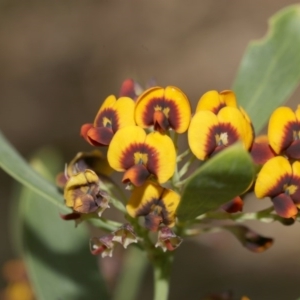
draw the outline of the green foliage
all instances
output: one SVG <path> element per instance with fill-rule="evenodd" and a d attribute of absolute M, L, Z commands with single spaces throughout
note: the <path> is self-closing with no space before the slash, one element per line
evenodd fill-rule
<path fill-rule="evenodd" d="M 237 95 L 238 102 L 249 114 L 257 133 L 265 126 L 273 110 L 286 101 L 299 84 L 300 78 L 300 5 L 295 5 L 287 8 L 274 15 L 270 20 L 270 26 L 268 34 L 264 39 L 250 43 L 241 63 L 233 88 Z"/>
<path fill-rule="evenodd" d="M 31 189 L 45 200 L 47 200 L 65 212 L 71 212 L 64 204 L 63 198 L 56 187 L 43 177 L 31 168 L 28 164 L 18 153 L 13 147 L 0 132 L 0 167 L 10 175 L 16 180 L 25 186 Z"/>
<path fill-rule="evenodd" d="M 88 248 L 89 240 L 87 227 L 82 225 L 75 229 L 74 222 L 68 222 L 60 219 L 59 214 L 59 209 L 50 202 L 31 189 L 23 187 L 19 196 L 19 207 L 18 218 L 15 218 L 15 222 L 18 222 L 19 243 L 21 246 L 21 252 L 26 264 L 28 273 L 35 292 L 38 299 L 64 299 L 68 300 L 83 299 L 108 299 L 108 297 L 103 280 L 98 271 L 96 259 L 90 253 Z M 59 170 L 62 164 L 57 164 L 57 155 L 51 151 L 44 151 L 32 160 L 32 164 L 40 174 L 49 178 L 49 168 L 53 170 L 55 175 Z"/>
<path fill-rule="evenodd" d="M 211 210 L 216 209 L 236 196 L 241 195 L 249 187 L 253 180 L 255 172 L 251 157 L 243 148 L 241 144 L 236 144 L 230 147 L 229 147 L 208 161 L 194 173 L 190 179 L 186 183 L 182 195 L 181 201 L 177 211 L 178 220 L 185 221 L 194 219 L 198 216 Z"/>

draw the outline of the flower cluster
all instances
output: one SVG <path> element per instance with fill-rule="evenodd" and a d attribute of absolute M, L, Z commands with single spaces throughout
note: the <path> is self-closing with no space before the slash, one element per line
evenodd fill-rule
<path fill-rule="evenodd" d="M 106 157 L 98 150 L 88 153 L 81 153 L 76 156 L 57 179 L 59 186 L 64 189 L 65 204 L 74 211 L 70 214 L 61 216 L 63 219 L 80 221 L 91 218 L 99 218 L 110 203 L 125 213 L 126 223 L 122 224 L 116 222 L 112 225 L 114 229 L 109 234 L 99 238 L 92 238 L 90 248 L 92 253 L 110 257 L 116 244 L 121 243 L 125 248 L 132 243 L 158 247 L 165 251 L 172 251 L 181 244 L 182 238 L 177 234 L 188 235 L 181 225 L 177 224 L 176 211 L 180 203 L 183 181 L 190 175 L 189 162 L 182 172 L 178 172 L 178 165 L 183 158 L 189 154 L 201 161 L 207 161 L 226 148 L 239 141 L 252 156 L 253 160 L 261 169 L 253 185 L 257 198 L 271 197 L 276 213 L 283 218 L 294 217 L 298 212 L 297 207 L 300 203 L 300 193 L 298 188 L 300 183 L 300 142 L 300 107 L 295 113 L 286 107 L 278 108 L 270 118 L 268 137 L 255 137 L 254 130 L 250 119 L 244 109 L 238 106 L 234 92 L 227 90 L 221 92 L 210 91 L 200 97 L 193 115 L 190 102 L 186 94 L 177 87 L 169 86 L 165 88 L 152 85 L 143 92 L 140 86 L 132 80 L 126 80 L 123 84 L 118 98 L 113 95 L 107 97 L 99 109 L 93 123 L 84 124 L 81 128 L 81 135 L 91 146 L 106 148 L 107 152 Z M 238 195 L 220 208 L 229 213 L 242 212 L 243 204 L 242 195 Z M 179 155 L 177 144 L 178 135 L 187 133 L 189 149 Z M 118 187 L 110 177 L 114 171 L 123 173 L 122 179 L 123 187 Z M 263 239 L 258 236 L 259 248 L 265 250 L 271 245 L 271 239 Z M 129 193 L 129 199 L 122 202 L 116 194 L 120 189 L 122 194 Z M 150 232 L 157 232 L 157 243 L 152 243 Z M 239 231 L 238 237 L 245 240 L 247 230 Z M 144 227 L 138 221 L 139 217 L 144 217 Z M 251 249 L 256 249 L 258 245 L 252 243 Z M 247 243 L 242 243 L 248 248 Z"/>

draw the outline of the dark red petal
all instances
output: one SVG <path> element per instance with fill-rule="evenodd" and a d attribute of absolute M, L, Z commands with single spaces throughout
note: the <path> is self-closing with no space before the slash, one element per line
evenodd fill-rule
<path fill-rule="evenodd" d="M 226 212 L 231 213 L 241 212 L 243 209 L 243 201 L 239 196 L 237 197 L 236 197 L 230 201 L 224 204 L 221 208 L 226 211 Z"/>
<path fill-rule="evenodd" d="M 265 143 L 258 143 L 254 142 L 251 148 L 251 149 L 250 153 L 255 164 L 263 165 L 264 164 L 270 159 L 275 156 L 276 156 L 276 154 L 267 142 Z"/>
<path fill-rule="evenodd" d="M 284 218 L 290 218 L 298 214 L 298 210 L 290 196 L 284 193 L 282 193 L 277 196 L 271 199 L 274 205 L 274 208 L 277 214 L 280 216 Z"/>
<path fill-rule="evenodd" d="M 119 97 L 129 97 L 133 99 L 137 98 L 136 97 L 135 88 L 135 83 L 133 79 L 128 79 L 124 80 L 121 86 L 119 94 Z"/>
<path fill-rule="evenodd" d="M 293 141 L 291 145 L 285 150 L 285 154 L 290 158 L 295 159 L 300 159 L 300 140 L 296 140 L 294 141 Z"/>
<path fill-rule="evenodd" d="M 168 130 L 169 126 L 169 122 L 167 118 L 163 112 L 158 110 L 159 111 L 155 111 L 153 115 L 153 121 L 155 130 L 164 132 L 164 131 Z"/>
<path fill-rule="evenodd" d="M 162 223 L 163 219 L 161 215 L 158 215 L 150 213 L 151 214 L 146 215 L 145 218 L 145 227 L 149 230 L 153 232 L 154 232 L 158 231 L 159 225 Z"/>
<path fill-rule="evenodd" d="M 93 124 L 85 124 L 81 126 L 80 134 L 83 138 L 89 142 L 89 140 L 87 138 L 87 133 L 93 126 Z"/>
<path fill-rule="evenodd" d="M 246 231 L 245 234 L 245 242 L 244 246 L 248 249 L 253 252 L 260 253 L 266 250 L 270 247 L 271 247 L 273 243 L 273 239 L 271 238 L 264 237 L 259 235 L 253 231 L 248 229 L 247 233 Z"/>
<path fill-rule="evenodd" d="M 142 164 L 136 164 L 138 165 L 134 165 L 125 172 L 123 177 L 122 180 L 123 183 L 127 183 L 130 182 L 136 186 L 140 186 L 146 181 L 150 174 L 146 167 Z"/>
<path fill-rule="evenodd" d="M 90 129 L 87 134 L 87 138 L 92 145 L 97 146 L 108 146 L 114 134 L 111 128 L 107 127 L 100 127 L 94 128 L 94 127 Z"/>
<path fill-rule="evenodd" d="M 81 214 L 76 212 L 72 212 L 74 213 L 64 214 L 60 214 L 61 219 L 69 221 L 70 220 L 76 220 L 80 218 L 81 216 Z"/>

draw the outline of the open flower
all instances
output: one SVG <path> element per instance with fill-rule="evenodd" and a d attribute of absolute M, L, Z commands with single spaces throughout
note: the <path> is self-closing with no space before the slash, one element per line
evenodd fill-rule
<path fill-rule="evenodd" d="M 135 109 L 135 120 L 138 125 L 143 128 L 154 127 L 154 129 L 159 131 L 164 132 L 171 128 L 178 133 L 182 133 L 186 131 L 190 123 L 191 109 L 189 101 L 186 95 L 179 89 L 173 86 L 169 86 L 165 88 L 159 87 L 154 87 L 147 90 L 138 98 Z"/>
<path fill-rule="evenodd" d="M 163 224 L 169 227 L 173 227 L 175 224 L 175 213 L 180 201 L 180 196 L 175 192 L 169 189 L 161 187 L 162 186 L 150 181 L 148 181 L 142 186 L 134 189 L 126 207 L 128 214 L 132 217 L 136 217 L 145 216 L 145 227 L 152 231 L 157 231 L 160 225 Z"/>
<path fill-rule="evenodd" d="M 219 152 L 226 147 L 231 145 L 241 139 L 245 149 L 250 149 L 253 139 L 253 131 L 251 125 L 243 113 L 236 107 L 228 106 L 221 108 L 216 115 L 212 111 L 206 110 L 199 110 L 194 116 L 191 121 L 188 132 L 188 140 L 191 150 L 196 157 L 201 160 L 204 160 Z"/>
<path fill-rule="evenodd" d="M 108 202 L 108 196 L 105 192 L 100 189 L 100 182 L 98 177 L 96 173 L 91 170 L 86 170 L 70 177 L 66 184 L 65 188 L 64 193 L 65 202 L 67 206 L 72 208 L 75 212 L 84 214 L 97 212 L 100 217 L 105 209 L 109 207 Z"/>
<path fill-rule="evenodd" d="M 289 218 L 293 217 L 298 213 L 297 206 L 300 206 L 300 162 L 297 161 L 292 164 L 285 158 L 281 156 L 277 156 L 267 161 L 263 166 L 257 178 L 255 186 L 255 193 L 258 198 L 270 197 L 274 205 L 275 210 L 277 214 L 285 218 Z"/>
<path fill-rule="evenodd" d="M 278 154 L 284 154 L 291 158 L 296 159 L 300 159 L 300 105 L 294 113 L 291 108 L 287 107 L 280 107 L 275 110 L 272 114 L 269 121 L 268 132 L 268 136 L 270 145 L 274 151 Z"/>
<path fill-rule="evenodd" d="M 136 186 L 141 186 L 151 174 L 155 176 L 159 183 L 164 183 L 174 174 L 176 161 L 176 153 L 174 145 L 171 139 L 167 135 L 163 135 L 158 132 L 152 132 L 147 135 L 143 129 L 137 126 L 130 126 L 119 130 L 113 138 L 110 144 L 107 155 L 110 166 L 117 171 L 121 172 L 125 172 L 122 181 L 124 183 L 130 182 Z"/>
<path fill-rule="evenodd" d="M 115 132 L 121 128 L 126 126 L 135 125 L 134 116 L 134 107 L 135 105 L 134 100 L 128 97 L 122 97 L 117 100 L 115 96 L 113 95 L 108 96 L 100 108 L 97 114 L 93 124 L 84 124 L 81 128 L 81 134 L 85 140 L 87 140 L 91 145 L 98 146 L 105 146 L 109 144 Z"/>
<path fill-rule="evenodd" d="M 200 110 L 208 110 L 216 114 L 224 107 L 228 106 L 237 108 L 236 96 L 233 92 L 229 90 L 225 90 L 219 93 L 219 92 L 215 90 L 211 90 L 202 95 L 202 96 L 199 100 L 196 109 L 196 113 Z"/>

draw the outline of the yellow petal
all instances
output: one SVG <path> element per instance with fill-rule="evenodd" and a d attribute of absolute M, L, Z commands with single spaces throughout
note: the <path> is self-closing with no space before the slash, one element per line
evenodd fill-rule
<path fill-rule="evenodd" d="M 288 107 L 278 107 L 272 114 L 269 121 L 268 130 L 268 134 L 269 142 L 274 151 L 279 154 L 287 147 L 288 147 L 293 140 L 293 133 L 286 131 L 288 125 L 292 123 L 297 121 L 295 113 Z"/>
<path fill-rule="evenodd" d="M 112 168 L 118 171 L 125 171 L 125 169 L 122 160 L 123 156 L 126 152 L 132 145 L 140 143 L 144 143 L 146 136 L 145 131 L 141 128 L 137 126 L 127 126 L 117 131 L 110 143 L 108 150 L 107 157 L 109 163 Z"/>
<path fill-rule="evenodd" d="M 76 193 L 73 192 L 77 190 L 79 191 L 80 189 L 80 194 L 84 194 L 86 192 L 87 194 L 89 187 L 89 185 L 93 184 L 98 185 L 99 183 L 99 179 L 96 173 L 91 170 L 86 170 L 83 172 L 81 172 L 74 175 L 70 177 L 66 184 L 64 191 L 64 198 L 68 207 L 73 207 L 76 200 Z"/>
<path fill-rule="evenodd" d="M 135 125 L 134 116 L 135 103 L 131 98 L 127 97 L 120 97 L 115 103 L 113 107 L 117 112 L 118 120 L 118 129 L 120 129 L 127 126 L 133 126 Z"/>
<path fill-rule="evenodd" d="M 145 216 L 151 212 L 152 205 L 158 205 L 163 208 L 162 212 L 163 222 L 166 225 L 170 227 L 174 226 L 175 222 L 175 213 L 180 201 L 180 196 L 172 190 L 164 188 L 153 182 L 147 181 L 144 185 L 140 187 L 136 187 L 133 191 L 129 200 L 126 207 L 128 214 L 132 217 L 136 217 L 140 215 L 145 215 Z"/>
<path fill-rule="evenodd" d="M 136 217 L 139 209 L 144 206 L 149 202 L 154 199 L 159 199 L 160 195 L 163 190 L 164 189 L 160 186 L 148 180 L 145 184 L 140 187 L 136 187 L 133 191 L 129 200 L 126 206 L 126 209 L 128 213 L 131 217 Z"/>
<path fill-rule="evenodd" d="M 212 112 L 217 113 L 220 108 L 223 104 L 221 101 L 219 93 L 215 90 L 211 90 L 213 91 L 209 91 L 202 95 L 202 96 L 199 100 L 196 108 L 196 112 L 200 111 L 201 110 L 208 110 Z"/>
<path fill-rule="evenodd" d="M 257 177 L 254 190 L 257 198 L 263 198 L 269 196 L 269 192 L 277 186 L 280 179 L 284 176 L 292 176 L 292 168 L 288 160 L 280 155 L 276 157 L 272 158 L 265 163 L 262 168 Z"/>
<path fill-rule="evenodd" d="M 155 157 L 148 159 L 147 167 L 149 171 L 153 174 L 155 174 L 159 183 L 163 183 L 170 179 L 173 175 L 175 171 L 176 159 L 176 151 L 173 142 L 171 138 L 158 132 L 153 132 L 148 134 L 145 141 L 145 144 L 155 149 L 156 149 L 156 153 Z"/>
<path fill-rule="evenodd" d="M 164 222 L 166 226 L 173 227 L 175 224 L 175 213 L 180 201 L 180 195 L 169 189 L 165 189 L 164 194 L 163 192 L 162 200 L 166 209 L 167 213 L 166 219 Z"/>
<path fill-rule="evenodd" d="M 223 102 L 226 106 L 237 107 L 236 98 L 236 97 L 233 91 L 229 90 L 225 90 L 221 92 L 220 91 L 220 96 L 221 102 Z"/>
<path fill-rule="evenodd" d="M 141 127 L 144 128 L 151 126 L 152 118 L 153 111 L 149 111 L 149 103 L 155 99 L 163 99 L 164 95 L 164 88 L 160 87 L 152 87 L 143 92 L 138 98 L 136 103 L 134 115 L 136 124 Z M 149 114 L 150 115 L 148 118 L 144 116 Z"/>
<path fill-rule="evenodd" d="M 204 110 L 199 110 L 194 116 L 191 121 L 188 131 L 188 142 L 191 150 L 196 157 L 201 160 L 205 160 L 210 153 L 213 152 L 216 147 L 216 142 L 213 130 L 215 127 L 219 126 L 218 118 L 213 112 Z"/>
<path fill-rule="evenodd" d="M 171 126 L 177 133 L 181 133 L 185 132 L 188 128 L 190 122 L 191 116 L 191 108 L 190 103 L 187 97 L 179 88 L 173 86 L 170 86 L 166 87 L 164 96 L 167 101 L 171 101 L 177 107 L 176 111 L 170 111 L 169 115 L 169 119 Z"/>
<path fill-rule="evenodd" d="M 107 97 L 104 101 L 102 105 L 101 105 L 95 118 L 94 124 L 95 126 L 97 125 L 97 121 L 100 114 L 107 108 L 112 108 L 116 101 L 117 101 L 115 96 L 113 95 L 111 95 Z"/>
<path fill-rule="evenodd" d="M 230 124 L 235 130 L 243 143 L 245 149 L 249 149 L 251 145 L 253 140 L 252 129 L 249 124 L 244 117 L 242 113 L 238 108 L 232 107 L 227 106 L 227 107 L 222 108 L 219 112 L 217 116 L 220 124 L 221 123 Z"/>

